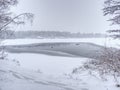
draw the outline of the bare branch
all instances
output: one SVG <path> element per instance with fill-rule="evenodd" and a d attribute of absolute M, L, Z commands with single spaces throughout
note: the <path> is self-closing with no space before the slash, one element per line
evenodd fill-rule
<path fill-rule="evenodd" d="M 20 14 L 11 19 L 11 20 L 3 25 L 0 29 L 0 31 L 1 31 L 10 24 L 14 22 L 14 23 L 19 24 L 25 23 L 23 22 L 25 21 L 19 21 L 19 23 L 14 21 L 16 19 L 17 19 L 22 16 L 27 18 L 29 20 L 30 19 L 32 23 L 33 18 L 33 14 L 29 13 L 23 13 L 21 14 Z"/>

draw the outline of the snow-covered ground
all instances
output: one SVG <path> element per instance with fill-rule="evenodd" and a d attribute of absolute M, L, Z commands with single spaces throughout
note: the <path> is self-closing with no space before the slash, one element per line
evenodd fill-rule
<path fill-rule="evenodd" d="M 75 75 L 71 74 L 71 73 L 73 69 L 82 65 L 82 63 L 89 59 L 90 58 L 74 57 L 70 57 L 54 56 L 50 56 L 41 54 L 21 53 L 8 53 L 8 58 L 12 60 L 12 59 L 18 60 L 20 62 L 20 66 L 16 66 L 14 62 L 16 62 L 13 60 L 14 61 L 6 60 L 7 61 L 0 60 L 0 90 L 119 90 L 119 88 L 116 88 L 115 85 L 114 80 L 113 82 L 111 78 L 111 81 L 102 81 L 102 80 L 90 75 L 87 73 L 86 72 L 78 75 Z M 100 45 L 106 45 L 114 47 L 118 47 L 119 41 L 120 40 L 111 40 L 109 37 L 108 39 L 102 38 L 94 38 L 86 39 L 88 38 L 84 39 L 26 39 L 6 40 L 1 43 L 5 45 L 21 45 L 25 44 L 44 43 L 53 43 L 60 42 L 64 43 L 71 42 L 88 42 Z"/>
<path fill-rule="evenodd" d="M 0 60 L 0 90 L 119 90 L 119 88 L 116 88 L 114 82 L 112 81 L 106 82 L 99 79 L 86 73 L 80 74 L 77 76 L 78 75 L 67 74 L 59 75 L 54 73 L 62 73 L 65 71 L 68 72 L 76 65 L 81 65 L 83 61 L 81 60 L 87 60 L 85 59 L 80 58 L 80 61 L 67 61 L 71 59 L 67 59 L 66 61 L 64 57 L 63 63 L 60 63 L 59 58 L 61 61 L 60 57 L 56 58 L 52 57 L 50 59 L 49 58 L 45 61 L 48 61 L 44 63 L 44 61 L 39 61 L 36 62 L 35 59 L 28 59 L 31 60 L 34 62 L 32 68 L 33 67 L 35 68 L 40 67 L 44 67 L 42 70 L 45 70 L 45 73 L 44 72 L 42 73 L 39 71 L 34 70 L 30 70 L 29 64 L 31 64 L 32 65 L 31 61 L 24 61 L 21 64 L 21 66 L 17 66 L 17 65 L 13 59 L 13 61 L 7 60 Z M 55 62 L 49 63 L 50 62 L 49 60 L 52 58 L 57 59 L 58 59 L 57 65 Z M 36 66 L 34 67 L 34 63 L 35 63 L 42 66 Z M 29 55 L 29 58 L 34 57 L 30 54 L 26 54 Z M 21 56 L 24 58 L 25 55 Z M 24 59 L 25 60 L 28 58 L 28 57 Z M 45 64 L 45 66 L 43 65 L 41 64 Z M 47 74 L 46 73 L 49 73 L 49 75 Z M 35 54 L 34 58 L 36 56 Z M 38 64 L 37 62 L 38 62 L 40 63 Z M 49 66 L 47 67 L 46 65 L 47 65 Z M 14 57 L 16 56 L 15 54 Z M 76 63 L 78 62 L 79 64 Z M 43 58 L 42 60 L 44 60 Z M 24 63 L 26 62 L 26 64 Z M 50 64 L 52 65 L 49 65 Z M 68 65 L 69 64 L 71 65 Z M 29 66 L 26 66 L 27 65 Z M 64 66 L 65 65 L 67 66 Z M 55 68 L 52 68 L 53 67 Z M 55 69 L 55 72 L 54 71 Z"/>
<path fill-rule="evenodd" d="M 77 89 L 82 90 L 87 90 L 87 88 L 83 87 L 77 86 L 76 81 L 67 79 L 65 80 L 64 76 L 62 79 L 62 77 L 60 78 L 59 76 L 59 78 L 51 76 L 46 76 L 45 74 L 41 74 L 41 73 L 30 70 L 28 70 L 24 68 L 22 68 L 16 65 L 14 62 L 10 61 L 6 61 L 0 60 L 0 65 L 1 63 L 0 70 L 0 90 L 79 90 Z M 72 85 L 71 83 L 72 81 Z M 83 85 L 84 87 L 84 84 Z"/>

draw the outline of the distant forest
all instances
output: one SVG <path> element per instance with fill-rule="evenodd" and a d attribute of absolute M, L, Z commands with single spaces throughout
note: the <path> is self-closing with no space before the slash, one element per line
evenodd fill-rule
<path fill-rule="evenodd" d="M 2 39 L 14 39 L 19 38 L 17 39 L 22 38 L 41 38 L 39 39 L 46 38 L 101 38 L 107 36 L 105 34 L 95 33 L 78 33 L 80 32 L 76 33 L 66 32 L 62 31 L 64 32 L 60 31 L 14 31 L 8 30 L 10 31 L 2 31 L 0 34 L 1 34 L 0 37 Z"/>

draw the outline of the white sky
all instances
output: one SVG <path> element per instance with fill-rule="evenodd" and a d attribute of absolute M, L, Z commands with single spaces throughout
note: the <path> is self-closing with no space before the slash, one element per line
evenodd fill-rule
<path fill-rule="evenodd" d="M 32 26 L 29 25 L 31 24 L 28 24 L 24 26 L 20 26 L 16 29 L 21 30 L 49 30 L 53 31 L 54 30 L 58 31 L 63 31 L 80 32 L 99 32 L 103 33 L 110 28 L 109 27 L 110 22 L 106 21 L 108 18 L 103 16 L 102 10 L 103 6 L 103 1 L 105 0 L 18 0 L 20 1 L 18 5 L 16 7 L 12 8 L 12 12 L 13 11 L 17 14 L 25 12 L 30 12 L 34 14 L 35 16 L 34 22 Z"/>

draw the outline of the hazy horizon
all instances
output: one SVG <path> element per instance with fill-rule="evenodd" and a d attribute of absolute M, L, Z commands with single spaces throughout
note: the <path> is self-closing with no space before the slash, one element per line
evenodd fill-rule
<path fill-rule="evenodd" d="M 85 1 L 81 0 L 20 0 L 19 4 L 13 8 L 12 7 L 12 11 L 13 11 L 17 14 L 25 12 L 30 12 L 34 14 L 35 16 L 34 22 L 32 26 L 29 25 L 31 24 L 28 24 L 24 26 L 20 26 L 16 29 L 19 30 L 32 30 L 49 31 L 63 31 L 76 32 L 80 32 L 84 33 L 88 32 L 88 33 L 92 32 L 99 33 L 105 33 L 107 29 L 108 30 L 110 29 L 109 24 L 111 23 L 107 21 L 108 18 L 103 16 L 103 11 L 102 13 L 103 5 L 103 0 L 83 0 Z"/>

